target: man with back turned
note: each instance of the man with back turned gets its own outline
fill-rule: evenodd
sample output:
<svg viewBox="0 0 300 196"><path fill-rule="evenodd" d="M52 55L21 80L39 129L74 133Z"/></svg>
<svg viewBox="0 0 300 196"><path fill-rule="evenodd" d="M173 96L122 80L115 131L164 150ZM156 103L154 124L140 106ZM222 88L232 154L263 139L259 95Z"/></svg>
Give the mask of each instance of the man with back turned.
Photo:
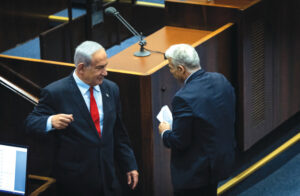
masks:
<svg viewBox="0 0 300 196"><path fill-rule="evenodd" d="M210 196L217 195L217 185L219 181L228 177L229 173L234 162L234 153L235 143L234 134L235 112L235 96L234 89L224 76L218 73L207 72L201 68L199 56L194 48L186 44L172 45L166 52L165 55L169 62L169 68L172 75L179 81L184 83L182 88L176 93L172 101L172 109L173 121L172 126L165 122L161 122L159 126L159 131L162 136L163 142L166 147L171 149L171 172L174 191L174 196Z"/></svg>
<svg viewBox="0 0 300 196"><path fill-rule="evenodd" d="M75 71L70 75L49 85L42 90L40 99L38 104L26 119L25 124L27 132L38 132L43 133L54 132L55 134L57 145L54 169L54 175L56 180L58 195L103 196L101 195L110 196L120 193L118 182L115 171L115 161L122 167L120 171L126 173L129 186L134 189L138 182L138 177L137 166L134 154L131 148L129 138L122 122L121 115L121 110L118 85L104 78L107 74L106 70L108 62L107 56L104 48L98 43L91 41L85 41L78 46L75 51L74 60L76 67Z"/></svg>

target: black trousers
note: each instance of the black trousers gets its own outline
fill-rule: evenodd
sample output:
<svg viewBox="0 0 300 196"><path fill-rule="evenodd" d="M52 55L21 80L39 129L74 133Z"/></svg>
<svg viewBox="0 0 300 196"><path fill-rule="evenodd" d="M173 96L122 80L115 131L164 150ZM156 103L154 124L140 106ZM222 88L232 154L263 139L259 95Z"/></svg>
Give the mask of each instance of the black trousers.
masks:
<svg viewBox="0 0 300 196"><path fill-rule="evenodd" d="M174 192L174 196L217 196L217 183L215 184L211 184L197 188L198 189L186 189L175 191Z"/></svg>

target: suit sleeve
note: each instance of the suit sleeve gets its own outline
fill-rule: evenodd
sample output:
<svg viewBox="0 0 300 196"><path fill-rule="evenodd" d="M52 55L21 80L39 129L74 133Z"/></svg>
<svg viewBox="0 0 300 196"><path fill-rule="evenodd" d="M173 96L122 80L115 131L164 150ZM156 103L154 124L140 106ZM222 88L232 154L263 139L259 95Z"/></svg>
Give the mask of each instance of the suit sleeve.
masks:
<svg viewBox="0 0 300 196"><path fill-rule="evenodd" d="M38 104L37 104L33 110L27 117L24 124L25 124L25 128L26 132L31 133L33 132L38 133L46 133L46 126L47 120L49 116L54 114L54 111L52 107L51 106L51 97L49 91L45 89L43 89L41 93L41 97Z"/></svg>
<svg viewBox="0 0 300 196"><path fill-rule="evenodd" d="M125 127L122 120L121 111L121 107L118 88L116 88L115 94L116 101L117 107L116 105L117 113L117 117L116 122L114 127L115 155L118 162L122 170L123 171L128 172L133 170L137 170L137 165L133 150L132 149L129 137Z"/></svg>
<svg viewBox="0 0 300 196"><path fill-rule="evenodd" d="M181 98L179 97L175 97L172 103L173 111L173 120L172 131L168 130L163 135L163 142L166 147L173 149L180 150L184 150L189 147L190 144L192 139L192 133L193 119L192 110L188 104Z"/></svg>

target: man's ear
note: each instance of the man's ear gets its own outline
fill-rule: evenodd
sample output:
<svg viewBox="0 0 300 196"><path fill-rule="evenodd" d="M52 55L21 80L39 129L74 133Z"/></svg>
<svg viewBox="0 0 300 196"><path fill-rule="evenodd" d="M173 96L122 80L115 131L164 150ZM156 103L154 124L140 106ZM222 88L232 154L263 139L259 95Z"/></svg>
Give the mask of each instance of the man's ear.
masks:
<svg viewBox="0 0 300 196"><path fill-rule="evenodd" d="M78 73L82 73L84 71L85 67L83 63L79 63L76 68L78 72Z"/></svg>
<svg viewBox="0 0 300 196"><path fill-rule="evenodd" d="M184 66L183 65L179 65L178 64L177 69L180 73L185 73L186 70Z"/></svg>

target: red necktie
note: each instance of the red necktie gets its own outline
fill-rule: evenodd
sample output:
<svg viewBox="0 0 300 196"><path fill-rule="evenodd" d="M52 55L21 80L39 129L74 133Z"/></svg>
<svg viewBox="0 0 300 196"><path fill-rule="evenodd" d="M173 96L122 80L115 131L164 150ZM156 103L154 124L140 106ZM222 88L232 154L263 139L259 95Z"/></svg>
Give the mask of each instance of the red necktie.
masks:
<svg viewBox="0 0 300 196"><path fill-rule="evenodd" d="M93 87L90 87L90 110L91 116L92 118L98 133L100 137L101 137L101 135L100 120L98 108L93 94Z"/></svg>

